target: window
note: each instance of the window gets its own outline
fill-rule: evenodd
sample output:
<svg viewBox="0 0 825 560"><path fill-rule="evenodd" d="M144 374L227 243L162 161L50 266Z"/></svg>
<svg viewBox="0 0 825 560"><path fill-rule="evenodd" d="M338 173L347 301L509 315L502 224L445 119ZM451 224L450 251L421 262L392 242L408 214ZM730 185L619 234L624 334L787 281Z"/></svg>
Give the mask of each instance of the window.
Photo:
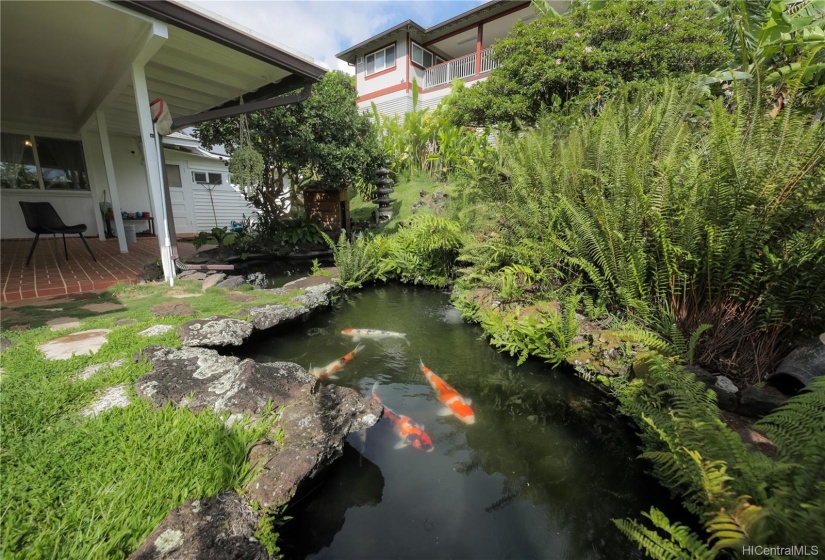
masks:
<svg viewBox="0 0 825 560"><path fill-rule="evenodd" d="M222 173L209 173L205 172L193 171L193 181L199 184L222 185Z"/></svg>
<svg viewBox="0 0 825 560"><path fill-rule="evenodd" d="M445 61L414 42L412 44L412 61L417 64L426 68L427 68Z"/></svg>
<svg viewBox="0 0 825 560"><path fill-rule="evenodd" d="M395 66L395 45L391 45L383 49L375 52L366 56L366 74L369 75Z"/></svg>
<svg viewBox="0 0 825 560"><path fill-rule="evenodd" d="M65 140L8 133L1 133L0 138L0 184L1 188L67 190L89 190L82 144L78 141Z"/></svg>

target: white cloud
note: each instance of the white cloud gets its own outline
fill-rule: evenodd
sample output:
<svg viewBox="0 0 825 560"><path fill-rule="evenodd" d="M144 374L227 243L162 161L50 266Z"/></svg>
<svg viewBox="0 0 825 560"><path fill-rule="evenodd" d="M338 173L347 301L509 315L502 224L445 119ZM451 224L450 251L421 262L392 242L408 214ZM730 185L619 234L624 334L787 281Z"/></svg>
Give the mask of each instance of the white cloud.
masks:
<svg viewBox="0 0 825 560"><path fill-rule="evenodd" d="M337 61L338 65L337 69L341 71L350 75L355 75L355 67L351 66L346 62L339 59Z"/></svg>

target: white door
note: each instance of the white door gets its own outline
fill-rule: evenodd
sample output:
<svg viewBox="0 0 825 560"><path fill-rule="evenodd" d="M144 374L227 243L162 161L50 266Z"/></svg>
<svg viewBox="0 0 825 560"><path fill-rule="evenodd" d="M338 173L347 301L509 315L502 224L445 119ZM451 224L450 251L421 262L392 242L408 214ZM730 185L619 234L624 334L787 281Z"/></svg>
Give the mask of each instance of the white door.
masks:
<svg viewBox="0 0 825 560"><path fill-rule="evenodd" d="M177 234L191 234L196 233L196 229L194 217L194 204L186 194L182 184L182 178L180 165L174 164L166 164L167 175L169 182L170 201L174 220L174 226Z"/></svg>

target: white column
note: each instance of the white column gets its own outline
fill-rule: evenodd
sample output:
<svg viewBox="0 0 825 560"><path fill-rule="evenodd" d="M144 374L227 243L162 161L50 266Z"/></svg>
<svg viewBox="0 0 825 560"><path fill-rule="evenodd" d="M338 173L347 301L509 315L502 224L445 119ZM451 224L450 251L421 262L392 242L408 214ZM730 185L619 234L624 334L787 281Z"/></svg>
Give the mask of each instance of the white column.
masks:
<svg viewBox="0 0 825 560"><path fill-rule="evenodd" d="M163 188L161 163L158 151L159 136L155 132L151 117L150 102L146 81L145 71L143 63L136 62L132 64L133 85L146 173L152 207L155 218L155 229L158 239L165 280L174 283L174 264L171 258L171 241L169 237Z"/></svg>
<svg viewBox="0 0 825 560"><path fill-rule="evenodd" d="M97 172L100 166L100 159L94 145L94 138L88 129L81 130L81 138L84 155L86 162L87 175L90 186L94 214L98 232L98 236L101 241L105 241L105 224L100 209L101 194L105 188L105 184L99 180Z"/></svg>
<svg viewBox="0 0 825 560"><path fill-rule="evenodd" d="M115 226L121 253L128 253L128 249L122 217L120 213L120 206L119 197L115 174L105 114L103 110L98 110L96 113L100 141L107 181L112 202Z"/></svg>

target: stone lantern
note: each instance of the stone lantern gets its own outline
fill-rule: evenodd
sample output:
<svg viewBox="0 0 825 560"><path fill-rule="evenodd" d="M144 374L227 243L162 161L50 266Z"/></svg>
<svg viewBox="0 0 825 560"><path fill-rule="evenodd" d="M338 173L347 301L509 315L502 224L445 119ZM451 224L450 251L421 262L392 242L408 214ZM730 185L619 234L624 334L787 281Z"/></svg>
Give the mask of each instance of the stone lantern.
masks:
<svg viewBox="0 0 825 560"><path fill-rule="evenodd" d="M382 166L376 172L377 179L373 182L377 186L373 196L372 202L379 205L375 213L376 223L379 225L385 224L391 220L393 215L390 205L393 200L388 195L393 192L393 186L394 182L389 176L391 172L388 168Z"/></svg>

